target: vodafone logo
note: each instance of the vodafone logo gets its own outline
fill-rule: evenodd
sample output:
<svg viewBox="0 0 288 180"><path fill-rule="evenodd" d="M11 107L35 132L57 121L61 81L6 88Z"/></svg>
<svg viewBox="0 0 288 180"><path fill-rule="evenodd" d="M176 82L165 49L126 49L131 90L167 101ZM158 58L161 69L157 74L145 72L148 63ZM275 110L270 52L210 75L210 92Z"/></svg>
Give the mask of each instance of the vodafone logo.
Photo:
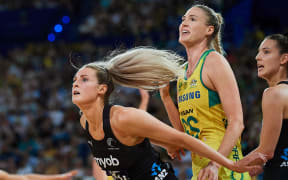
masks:
<svg viewBox="0 0 288 180"><path fill-rule="evenodd" d="M111 154L109 157L105 158L100 158L94 157L94 158L99 166L101 166L105 168L108 166L108 167L112 167L119 166L119 164L120 164L118 159L113 157Z"/></svg>

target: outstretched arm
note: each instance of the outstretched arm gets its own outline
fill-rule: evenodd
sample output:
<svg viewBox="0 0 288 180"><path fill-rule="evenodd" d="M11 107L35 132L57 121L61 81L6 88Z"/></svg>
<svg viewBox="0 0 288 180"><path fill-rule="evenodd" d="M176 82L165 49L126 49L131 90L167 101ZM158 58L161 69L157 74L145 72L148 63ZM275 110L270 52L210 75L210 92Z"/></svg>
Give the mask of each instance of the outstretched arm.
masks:
<svg viewBox="0 0 288 180"><path fill-rule="evenodd" d="M67 173L54 175L49 175L31 174L21 175L9 174L6 172L2 170L0 170L0 180L69 180L78 173L77 172L76 170L71 171Z"/></svg>
<svg viewBox="0 0 288 180"><path fill-rule="evenodd" d="M115 123L117 123L119 129L120 129L128 135L138 137L146 137L164 144L168 146L176 146L180 148L184 148L203 156L213 160L226 167L230 169L235 170L238 172L248 171L246 170L250 169L246 166L236 169L235 163L230 160L226 158L218 152L214 150L204 143L197 139L182 132L178 131L162 122L146 112L133 108L122 108L119 113L117 117L118 117Z"/></svg>

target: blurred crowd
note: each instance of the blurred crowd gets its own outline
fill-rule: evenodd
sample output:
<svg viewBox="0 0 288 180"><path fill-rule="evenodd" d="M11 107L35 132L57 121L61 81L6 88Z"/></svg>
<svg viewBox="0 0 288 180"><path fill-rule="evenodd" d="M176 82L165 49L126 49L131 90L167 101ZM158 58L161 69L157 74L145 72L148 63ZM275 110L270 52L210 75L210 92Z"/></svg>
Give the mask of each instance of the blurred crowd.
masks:
<svg viewBox="0 0 288 180"><path fill-rule="evenodd" d="M75 21L77 41L69 42L62 40L51 42L27 42L23 45L14 47L0 53L0 152L0 168L12 173L59 173L75 168L80 169L78 179L89 179L91 175L91 155L85 140L84 134L79 123L79 111L71 102L71 87L74 74L77 70L71 64L79 67L88 62L102 59L117 48L123 49L138 46L151 46L163 49L173 50L185 57L185 51L178 42L178 27L182 14L192 5L183 0L173 0L169 1L159 0L106 0L92 1L86 0L81 2L91 5L90 10L77 21ZM225 38L225 28L223 33L224 39L224 47L227 58L234 71L239 86L244 113L245 128L242 138L242 146L244 154L249 153L258 143L261 126L261 98L263 90L267 87L264 81L257 78L257 71L255 58L259 43L266 34L265 29L261 29L253 24L246 32L240 46L233 46L233 39ZM77 6L81 5L80 1L66 0L44 0L14 1L8 1L0 0L0 11L15 11L27 8L66 8L72 13L71 20L75 17ZM140 99L139 90L121 87L117 87L112 100L116 104L138 107ZM158 92L151 92L150 101L148 111L164 122L169 124L166 113L160 99ZM189 155L184 158L183 162L174 161L176 172L182 180L191 177L191 161ZM217 11L224 12L228 9L223 0L205 2ZM172 86L172 94L176 101L175 82ZM229 6L236 6L239 1L229 1ZM164 154L163 158L168 158L163 149L158 149Z"/></svg>

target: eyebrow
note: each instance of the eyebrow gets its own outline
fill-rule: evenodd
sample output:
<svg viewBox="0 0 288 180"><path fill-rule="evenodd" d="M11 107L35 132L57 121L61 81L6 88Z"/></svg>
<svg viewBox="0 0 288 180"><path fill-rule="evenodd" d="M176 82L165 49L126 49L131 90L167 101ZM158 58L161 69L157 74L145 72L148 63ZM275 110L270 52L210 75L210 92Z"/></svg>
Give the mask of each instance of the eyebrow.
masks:
<svg viewBox="0 0 288 180"><path fill-rule="evenodd" d="M264 47L263 49L262 47L262 50L267 50L272 49L268 47ZM259 52L261 49L260 47L258 50Z"/></svg>
<svg viewBox="0 0 288 180"><path fill-rule="evenodd" d="M82 77L89 76L85 74L84 75L80 75L80 79ZM76 76L74 76L73 79L74 81L76 78Z"/></svg>
<svg viewBox="0 0 288 180"><path fill-rule="evenodd" d="M195 15L194 15L190 15L187 17L199 17ZM187 16L183 15L182 18Z"/></svg>

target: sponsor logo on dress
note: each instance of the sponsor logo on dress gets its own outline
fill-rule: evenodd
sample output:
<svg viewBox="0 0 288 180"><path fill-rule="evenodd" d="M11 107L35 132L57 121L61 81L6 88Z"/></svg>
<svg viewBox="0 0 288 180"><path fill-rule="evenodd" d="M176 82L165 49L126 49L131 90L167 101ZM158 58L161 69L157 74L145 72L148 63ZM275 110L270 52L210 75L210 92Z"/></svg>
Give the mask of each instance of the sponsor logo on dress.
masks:
<svg viewBox="0 0 288 180"><path fill-rule="evenodd" d="M156 162L154 162L151 169L152 172L151 175L152 176L154 177L154 180L162 180L168 175L168 171L166 169L162 169Z"/></svg>
<svg viewBox="0 0 288 180"><path fill-rule="evenodd" d="M108 150L119 150L119 147L116 147L117 141L114 139L109 137L108 139L107 137L107 141L106 141L108 146Z"/></svg>
<svg viewBox="0 0 288 180"><path fill-rule="evenodd" d="M193 79L191 81L190 87L193 88L197 86L197 80Z"/></svg>
<svg viewBox="0 0 288 180"><path fill-rule="evenodd" d="M198 91L192 92L194 91L178 96L178 101L179 103L187 101L193 99L199 99L201 96L200 91Z"/></svg>
<svg viewBox="0 0 288 180"><path fill-rule="evenodd" d="M94 157L94 160L95 158L97 164L101 167L102 167L106 168L107 166L110 167L115 167L119 166L120 163L118 159L113 157L111 154L109 157L104 158L100 158Z"/></svg>
<svg viewBox="0 0 288 180"><path fill-rule="evenodd" d="M284 150L283 155L279 156L282 157L280 158L284 160L283 161L280 166L281 167L286 167L287 169L288 165L288 148L286 148L283 150L283 152Z"/></svg>

